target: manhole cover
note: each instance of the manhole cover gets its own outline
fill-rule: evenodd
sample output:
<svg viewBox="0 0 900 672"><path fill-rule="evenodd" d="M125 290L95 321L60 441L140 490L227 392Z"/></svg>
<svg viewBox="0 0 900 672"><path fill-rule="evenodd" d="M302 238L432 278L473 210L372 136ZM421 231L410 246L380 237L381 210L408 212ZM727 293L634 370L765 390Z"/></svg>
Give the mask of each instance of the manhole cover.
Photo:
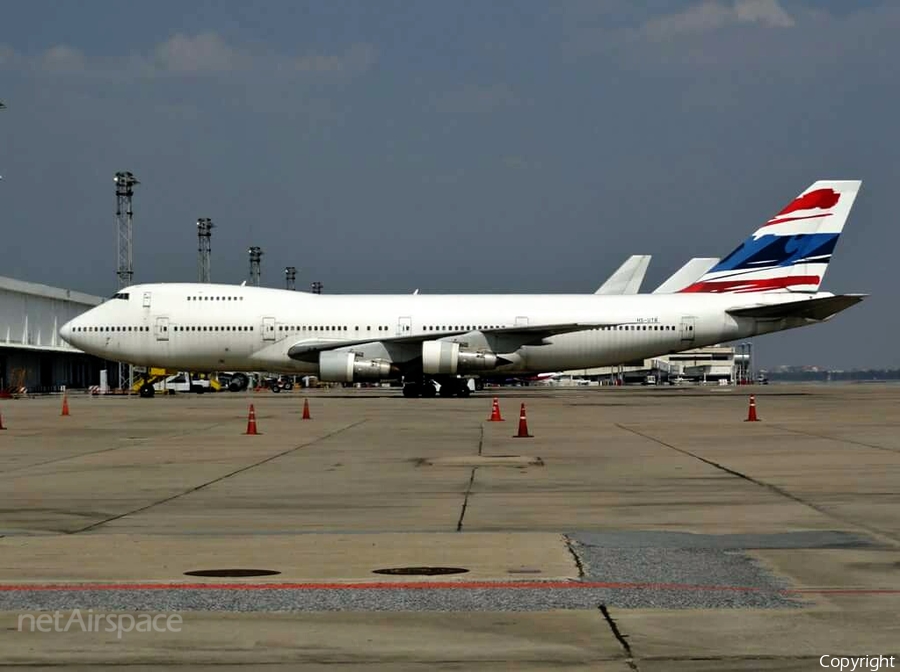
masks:
<svg viewBox="0 0 900 672"><path fill-rule="evenodd" d="M248 577L278 575L279 571L263 569L252 569L236 568L234 569L219 569L199 570L189 571L184 573L184 575L206 577Z"/></svg>
<svg viewBox="0 0 900 672"><path fill-rule="evenodd" d="M428 576L466 573L470 571L464 568L448 567L400 567L396 568L374 569L373 573L393 575L421 575Z"/></svg>

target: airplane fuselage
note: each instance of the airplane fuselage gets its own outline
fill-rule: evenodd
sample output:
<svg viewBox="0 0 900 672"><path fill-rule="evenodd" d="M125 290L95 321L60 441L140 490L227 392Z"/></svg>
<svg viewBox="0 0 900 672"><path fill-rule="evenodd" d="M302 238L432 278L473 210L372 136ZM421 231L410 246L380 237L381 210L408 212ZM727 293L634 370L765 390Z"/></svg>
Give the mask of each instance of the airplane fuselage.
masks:
<svg viewBox="0 0 900 672"><path fill-rule="evenodd" d="M65 325L63 337L78 348L101 357L139 365L198 371L231 370L263 370L286 373L318 373L318 363L291 358L287 351L298 342L333 342L337 349L354 351L359 359L381 359L397 363L414 360L422 341L415 345L391 343L392 338L406 336L459 343L463 350L492 352L502 356L502 362L485 373L524 374L613 365L799 326L807 322L794 318L764 321L733 317L726 312L730 307L785 302L785 295L756 294L752 297L730 294L637 295L320 295L276 289L216 284L165 283L132 286L95 309ZM529 341L490 331L562 323L601 325ZM797 295L797 301L831 294ZM341 348L340 341L368 341Z"/></svg>

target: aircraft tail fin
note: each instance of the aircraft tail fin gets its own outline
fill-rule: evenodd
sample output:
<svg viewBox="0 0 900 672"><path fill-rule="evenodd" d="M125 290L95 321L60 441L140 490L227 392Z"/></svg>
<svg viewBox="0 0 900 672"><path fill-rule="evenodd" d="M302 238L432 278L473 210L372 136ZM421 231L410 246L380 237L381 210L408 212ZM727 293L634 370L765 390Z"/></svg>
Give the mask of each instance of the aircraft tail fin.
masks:
<svg viewBox="0 0 900 672"><path fill-rule="evenodd" d="M693 258L689 261L655 289L652 293L659 294L676 293L687 287L707 273L710 269L721 260L717 257L711 258Z"/></svg>
<svg viewBox="0 0 900 672"><path fill-rule="evenodd" d="M615 295L634 294L638 293L651 259L651 255L632 255L596 290L594 294L605 295Z"/></svg>
<svg viewBox="0 0 900 672"><path fill-rule="evenodd" d="M861 180L836 181L817 181L756 231L752 236L695 282L680 292L721 293L788 292L816 292L819 288L836 244L861 186Z"/></svg>

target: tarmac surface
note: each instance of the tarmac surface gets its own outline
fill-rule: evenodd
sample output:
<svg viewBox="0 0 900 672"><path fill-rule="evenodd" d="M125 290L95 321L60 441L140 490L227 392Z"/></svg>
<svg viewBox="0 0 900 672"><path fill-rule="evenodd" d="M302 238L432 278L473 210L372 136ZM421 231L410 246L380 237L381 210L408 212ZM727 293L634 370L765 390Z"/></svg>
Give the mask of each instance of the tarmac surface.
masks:
<svg viewBox="0 0 900 672"><path fill-rule="evenodd" d="M821 670L820 656L894 656L900 666L900 424L900 384L816 385L812 386L616 388L517 388L486 391L468 399L405 399L390 389L191 395L151 399L69 396L70 417L60 417L60 397L0 400L0 577L0 666L76 670L108 665L140 669L224 670L240 665L270 669L374 669ZM88 631L71 617L93 615L181 615L178 632ZM74 623L67 631L43 631L27 625L43 612ZM531 438L516 438L519 404L525 403ZM250 403L255 406L260 436L245 436ZM505 422L488 422L493 394L498 395ZM755 394L761 422L745 422L750 393ZM309 399L313 419L300 420L304 397Z"/></svg>

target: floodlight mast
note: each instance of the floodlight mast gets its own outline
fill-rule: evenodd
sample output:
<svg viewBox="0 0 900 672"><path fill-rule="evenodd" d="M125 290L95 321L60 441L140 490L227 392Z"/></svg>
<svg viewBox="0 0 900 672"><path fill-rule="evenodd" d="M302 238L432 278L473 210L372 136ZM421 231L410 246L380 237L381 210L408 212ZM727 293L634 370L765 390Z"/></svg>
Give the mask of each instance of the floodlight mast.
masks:
<svg viewBox="0 0 900 672"><path fill-rule="evenodd" d="M133 201L134 188L139 182L131 172L125 171L115 172L114 181L116 188L117 207L116 212L117 246L117 274L118 286L120 290L133 284ZM120 362L118 367L119 389L130 391L133 387L133 370L130 365Z"/></svg>
<svg viewBox="0 0 900 672"><path fill-rule="evenodd" d="M200 218L197 220L198 242L198 281L201 283L211 283L211 230L215 226L210 218Z"/></svg>
<svg viewBox="0 0 900 672"><path fill-rule="evenodd" d="M2 110L6 109L6 105L1 101L0 102L0 110ZM0 180L3 180L2 175L0 175Z"/></svg>
<svg viewBox="0 0 900 672"><path fill-rule="evenodd" d="M133 202L134 188L139 182L131 172L117 172L113 178L116 185L117 208L116 212L118 257L117 272L119 290L133 284Z"/></svg>
<svg viewBox="0 0 900 672"><path fill-rule="evenodd" d="M285 267L285 271L286 289L294 291L296 288L296 280L297 270L295 266L289 266Z"/></svg>
<svg viewBox="0 0 900 672"><path fill-rule="evenodd" d="M262 248L258 246L251 246L248 251L249 252L250 266L250 280L252 285L256 286L260 285L261 268L260 267L261 257L263 254Z"/></svg>

